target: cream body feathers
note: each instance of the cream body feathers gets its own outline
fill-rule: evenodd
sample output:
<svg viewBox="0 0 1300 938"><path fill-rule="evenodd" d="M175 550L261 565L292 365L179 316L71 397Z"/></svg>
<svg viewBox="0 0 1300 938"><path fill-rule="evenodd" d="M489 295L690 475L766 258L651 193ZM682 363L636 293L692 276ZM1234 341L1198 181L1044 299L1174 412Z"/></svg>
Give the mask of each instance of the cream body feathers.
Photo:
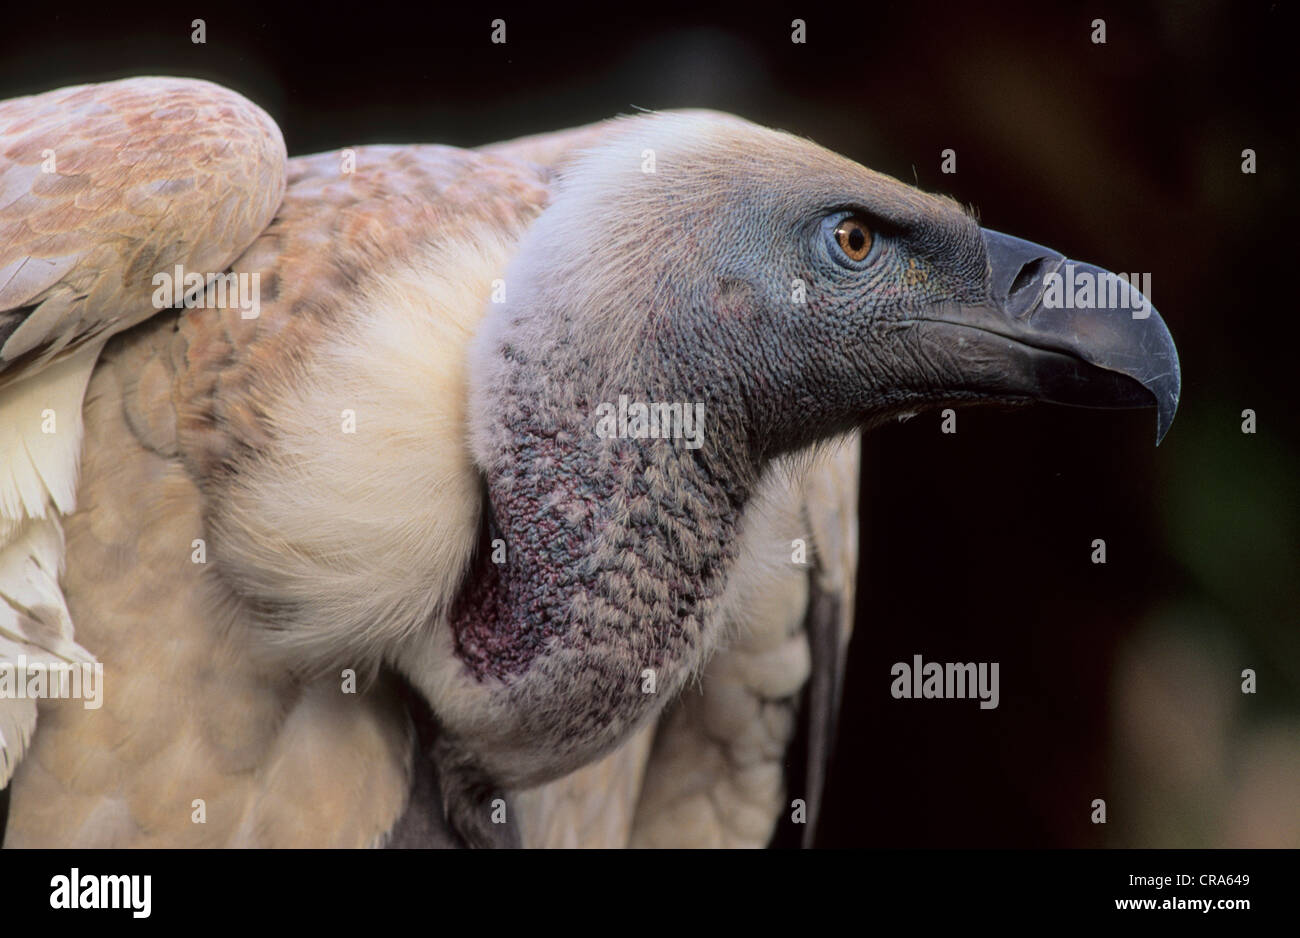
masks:
<svg viewBox="0 0 1300 938"><path fill-rule="evenodd" d="M295 661L373 666L397 642L434 621L458 588L474 546L480 511L480 481L464 442L467 435L465 350L484 312L483 300L506 263L505 241L487 238L476 242L439 243L401 267L364 280L340 312L340 327L323 342L300 371L268 385L267 419L278 430L273 444L230 483L226 510L213 515L216 556L240 594L292 609L292 626L264 635Z"/></svg>
<svg viewBox="0 0 1300 938"><path fill-rule="evenodd" d="M64 562L64 538L60 516L75 508L75 491L82 430L81 401L99 349L91 348L64 359L20 383L0 388L0 662L91 663L94 657L75 642L73 625L59 581ZM0 786L7 784L28 743L37 715L36 701L30 699L0 698Z"/></svg>

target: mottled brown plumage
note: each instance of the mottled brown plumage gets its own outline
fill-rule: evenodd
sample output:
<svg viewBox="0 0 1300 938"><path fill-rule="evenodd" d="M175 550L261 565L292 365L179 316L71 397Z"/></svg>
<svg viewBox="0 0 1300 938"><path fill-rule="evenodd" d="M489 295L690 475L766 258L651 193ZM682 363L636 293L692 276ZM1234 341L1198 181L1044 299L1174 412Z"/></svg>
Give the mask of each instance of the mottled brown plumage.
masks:
<svg viewBox="0 0 1300 938"><path fill-rule="evenodd" d="M191 80L131 79L126 81L80 86L0 103L0 332L0 381L6 384L95 338L104 338L152 315L153 275L180 263L192 270L222 271L263 229L284 195L284 145L278 129L268 116L239 95L211 83Z"/></svg>

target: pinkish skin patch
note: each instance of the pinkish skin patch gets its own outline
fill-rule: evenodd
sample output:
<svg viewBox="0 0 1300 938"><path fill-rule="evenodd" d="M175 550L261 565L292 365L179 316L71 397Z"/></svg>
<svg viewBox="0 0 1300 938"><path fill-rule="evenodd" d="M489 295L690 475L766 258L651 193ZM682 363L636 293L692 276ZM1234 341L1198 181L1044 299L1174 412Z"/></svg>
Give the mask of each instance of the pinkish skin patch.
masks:
<svg viewBox="0 0 1300 938"><path fill-rule="evenodd" d="M534 486L509 486L499 505L503 517L527 519L527 540L508 542L506 563L493 563L491 541L504 535L494 524L484 529L472 568L448 615L457 654L480 682L488 677L504 680L524 673L550 642L568 632L568 609L573 596L588 585L577 580L575 569L547 558L579 558L583 547L597 532L594 493L583 489L583 478L560 471L559 478L569 480L564 499L555 501L556 489L540 491ZM553 469L563 464L566 450L553 438L536 438L527 450L529 466L546 465Z"/></svg>

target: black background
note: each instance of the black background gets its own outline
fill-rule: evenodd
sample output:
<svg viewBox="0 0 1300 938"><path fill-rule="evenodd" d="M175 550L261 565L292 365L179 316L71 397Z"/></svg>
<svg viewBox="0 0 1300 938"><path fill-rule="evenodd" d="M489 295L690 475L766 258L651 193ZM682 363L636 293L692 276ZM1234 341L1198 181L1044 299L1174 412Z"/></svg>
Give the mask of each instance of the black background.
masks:
<svg viewBox="0 0 1300 938"><path fill-rule="evenodd" d="M1294 412L1296 239L1296 17L1289 5L1252 3L1009 3L962 8L924 3L712 7L622 3L584 14L541 4L385 7L371 3L235 10L224 3L145 8L10 5L0 37L0 99L83 82L153 73L208 77L250 96L281 124L291 156L363 143L437 142L469 146L589 122L637 108L713 107L802 134L869 166L972 205L983 223L1118 271L1145 271L1183 357L1183 405L1165 444L1154 449L1154 412L1092 412L1049 408L961 412L956 435L941 435L935 413L875 432L864 443L860 596L840 736L818 843L833 846L1102 846L1140 805L1115 786L1112 681L1124 638L1170 602L1211 608L1245 656L1222 663L1225 682L1249 664L1271 680L1275 712L1298 713L1295 652L1296 417ZM896 702L889 696L889 665L920 653L928 660L1001 662L1001 707L982 712L973 701ZM1228 555L1225 577L1252 570L1266 595L1239 603L1189 558L1199 543ZM1107 797L1112 817L1106 828L1089 823L1090 801ZM1241 435L1239 412L1249 406L1261 416L1259 437ZM1088 562L1093 538L1107 539L1108 564ZM190 43L191 19L206 18L207 45ZM491 45L489 22L506 19L508 43ZM807 45L790 43L792 18L807 20ZM1258 174L1239 171L1244 147L1258 151ZM940 173L942 149L956 150L958 173ZM1107 44L1090 42L1093 18L1107 21ZM1247 510L1232 509L1242 489L1249 492Z"/></svg>

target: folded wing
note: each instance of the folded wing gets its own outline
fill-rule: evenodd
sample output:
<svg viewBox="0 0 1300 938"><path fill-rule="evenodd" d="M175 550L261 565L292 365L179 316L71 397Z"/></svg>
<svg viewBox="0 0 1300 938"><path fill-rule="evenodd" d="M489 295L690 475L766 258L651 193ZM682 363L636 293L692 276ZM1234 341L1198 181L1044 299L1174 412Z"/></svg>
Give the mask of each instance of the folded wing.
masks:
<svg viewBox="0 0 1300 938"><path fill-rule="evenodd" d="M69 88L0 103L0 663L86 661L91 657L78 643L58 579L64 564L64 536L59 519L75 508L84 388L108 337L158 313L156 275L176 276L177 267L204 275L221 272L266 227L284 192L285 150L277 126L264 112L234 92L203 81L163 78L141 78ZM35 725L36 708L30 699L0 699L0 787L8 781Z"/></svg>

